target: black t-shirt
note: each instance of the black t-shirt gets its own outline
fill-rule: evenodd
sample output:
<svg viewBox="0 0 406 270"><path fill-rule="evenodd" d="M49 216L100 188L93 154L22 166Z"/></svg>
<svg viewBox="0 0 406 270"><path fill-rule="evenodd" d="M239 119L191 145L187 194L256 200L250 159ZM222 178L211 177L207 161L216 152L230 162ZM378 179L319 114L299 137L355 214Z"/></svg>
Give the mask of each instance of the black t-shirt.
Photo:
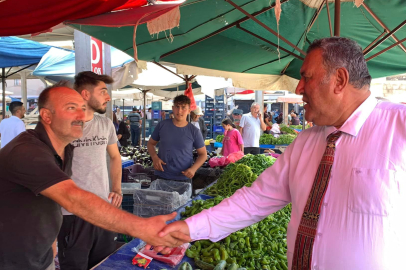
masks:
<svg viewBox="0 0 406 270"><path fill-rule="evenodd" d="M42 124L38 123L36 129L23 132L0 150L0 269L7 270L36 269L43 270L51 264L53 259L52 244L56 239L62 223L61 207L54 201L40 194L40 192L62 181L70 179L72 162L73 147L69 144L65 149L64 163L54 149Z"/></svg>

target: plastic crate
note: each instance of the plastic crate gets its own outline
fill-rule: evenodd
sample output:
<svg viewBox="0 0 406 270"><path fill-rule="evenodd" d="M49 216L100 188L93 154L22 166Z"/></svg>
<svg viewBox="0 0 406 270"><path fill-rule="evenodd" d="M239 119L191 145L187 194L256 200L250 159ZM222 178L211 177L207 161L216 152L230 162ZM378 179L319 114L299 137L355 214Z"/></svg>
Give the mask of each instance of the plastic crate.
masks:
<svg viewBox="0 0 406 270"><path fill-rule="evenodd" d="M222 96L215 96L215 100L218 101L224 101L224 95L220 95Z"/></svg>
<svg viewBox="0 0 406 270"><path fill-rule="evenodd" d="M151 109L154 111L158 111L162 110L162 102L158 101L153 101L151 104Z"/></svg>
<svg viewBox="0 0 406 270"><path fill-rule="evenodd" d="M133 213L138 216L145 217L150 217L152 216L169 214L179 207L184 204L190 199L192 192L192 187L190 183L158 179L152 183L149 189L136 190L134 193L134 204Z"/></svg>
<svg viewBox="0 0 406 270"><path fill-rule="evenodd" d="M137 189L141 189L141 183L122 183L121 186L122 191L123 195L133 195L135 190ZM132 198L132 202L133 204L133 200Z"/></svg>
<svg viewBox="0 0 406 270"><path fill-rule="evenodd" d="M134 161L132 160L125 160L127 161L122 161L122 169L123 169L132 165L134 165Z"/></svg>
<svg viewBox="0 0 406 270"><path fill-rule="evenodd" d="M217 125L213 126L213 132L220 133L224 133L224 128L222 126L218 126Z"/></svg>
<svg viewBox="0 0 406 270"><path fill-rule="evenodd" d="M121 209L130 213L133 213L134 203L133 194L123 194L123 198L121 206L123 208Z"/></svg>

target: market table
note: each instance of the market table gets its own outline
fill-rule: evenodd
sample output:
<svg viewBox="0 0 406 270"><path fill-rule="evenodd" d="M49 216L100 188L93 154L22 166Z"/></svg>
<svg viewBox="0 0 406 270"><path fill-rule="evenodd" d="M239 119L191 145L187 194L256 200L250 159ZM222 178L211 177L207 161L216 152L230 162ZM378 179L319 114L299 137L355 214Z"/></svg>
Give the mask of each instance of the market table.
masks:
<svg viewBox="0 0 406 270"><path fill-rule="evenodd" d="M134 269L144 269L144 268L132 265L132 260L136 254L130 249L137 247L141 243L141 239L133 239L132 241L124 245L119 249L108 257L103 261L92 269L97 270L114 270L121 269L119 270ZM149 264L148 269L151 270L173 269L177 269L181 263L185 262L189 262L194 268L195 265L193 259L189 258L185 256L180 264L174 267L172 267L165 263L154 260ZM185 207L191 205L193 200L205 200L211 198L211 196L201 194L188 201L187 203L176 210L177 215L174 221L181 219L181 212L185 211Z"/></svg>

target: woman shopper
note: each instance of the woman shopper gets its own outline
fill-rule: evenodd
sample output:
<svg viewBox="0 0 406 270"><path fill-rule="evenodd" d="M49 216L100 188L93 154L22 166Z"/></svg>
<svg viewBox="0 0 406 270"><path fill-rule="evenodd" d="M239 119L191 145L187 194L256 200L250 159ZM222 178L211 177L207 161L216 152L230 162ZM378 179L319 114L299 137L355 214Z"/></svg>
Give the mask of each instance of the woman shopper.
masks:
<svg viewBox="0 0 406 270"><path fill-rule="evenodd" d="M224 134L223 142L223 146L220 154L224 156L227 156L232 153L240 151L244 151L244 145L242 137L240 133L236 128L236 127L232 121L228 118L227 118L222 121L222 125L225 131Z"/></svg>
<svg viewBox="0 0 406 270"><path fill-rule="evenodd" d="M124 146L127 147L128 145L128 140L130 137L130 133L126 125L125 121L121 121L119 124L115 114L113 114L113 124L115 125L116 129L117 137L119 141L120 146Z"/></svg>

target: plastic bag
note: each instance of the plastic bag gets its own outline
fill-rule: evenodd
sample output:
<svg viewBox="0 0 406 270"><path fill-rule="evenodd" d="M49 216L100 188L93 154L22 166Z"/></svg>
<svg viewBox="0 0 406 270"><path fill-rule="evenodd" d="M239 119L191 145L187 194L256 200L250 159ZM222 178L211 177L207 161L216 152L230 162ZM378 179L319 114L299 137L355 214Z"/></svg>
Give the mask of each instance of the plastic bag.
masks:
<svg viewBox="0 0 406 270"><path fill-rule="evenodd" d="M211 167L221 167L225 166L229 164L229 162L226 157L222 156L224 157L212 157L209 161L210 168Z"/></svg>
<svg viewBox="0 0 406 270"><path fill-rule="evenodd" d="M190 83L189 82L188 88L185 90L184 95L185 95L190 98L191 102L190 107L191 111L195 110L196 108L196 103L194 97L192 88L192 84Z"/></svg>
<svg viewBox="0 0 406 270"><path fill-rule="evenodd" d="M234 163L239 160L244 156L244 153L241 151L236 152L232 153L227 156L228 163Z"/></svg>
<svg viewBox="0 0 406 270"><path fill-rule="evenodd" d="M145 255L159 261L166 263L172 267L178 265L182 260L190 244L186 243L178 247L172 248L170 253L168 254L162 254L158 253L154 250L146 250L145 247L145 242L141 242L138 246L132 249L133 252L140 252Z"/></svg>

